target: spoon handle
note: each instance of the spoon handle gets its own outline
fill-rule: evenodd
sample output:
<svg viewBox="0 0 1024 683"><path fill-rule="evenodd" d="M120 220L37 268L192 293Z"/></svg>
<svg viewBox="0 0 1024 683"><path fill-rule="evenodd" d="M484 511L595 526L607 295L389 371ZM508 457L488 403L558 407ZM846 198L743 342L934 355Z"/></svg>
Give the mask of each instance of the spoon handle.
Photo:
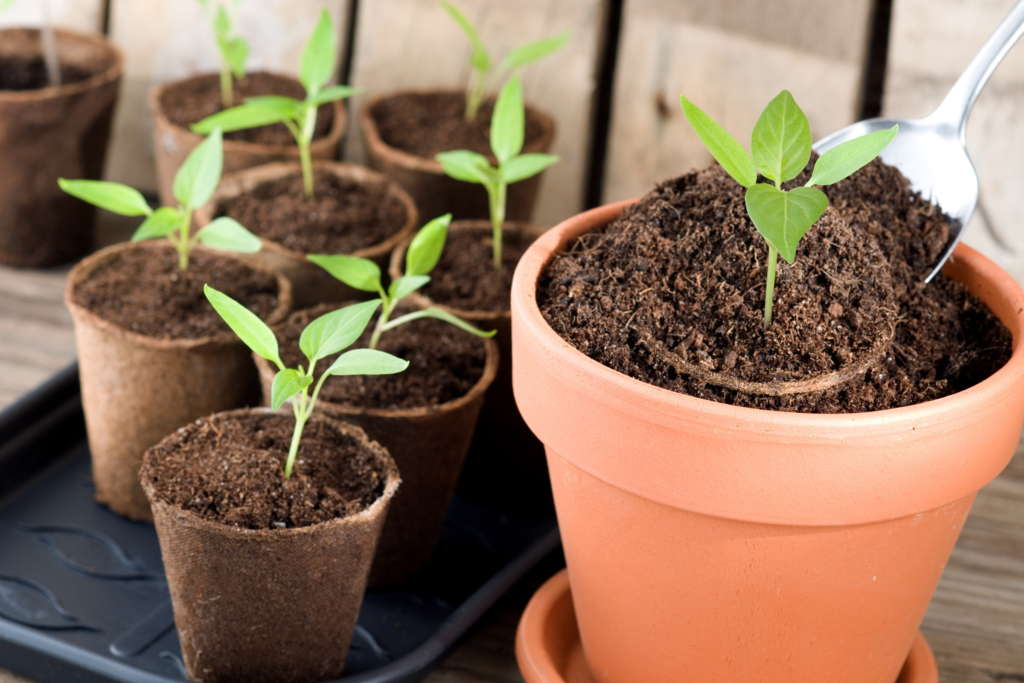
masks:
<svg viewBox="0 0 1024 683"><path fill-rule="evenodd" d="M958 129L961 143L965 144L967 119L980 93L995 69L1024 32L1024 0L1019 0L995 30L955 83L950 91L936 110L929 118L950 123Z"/></svg>

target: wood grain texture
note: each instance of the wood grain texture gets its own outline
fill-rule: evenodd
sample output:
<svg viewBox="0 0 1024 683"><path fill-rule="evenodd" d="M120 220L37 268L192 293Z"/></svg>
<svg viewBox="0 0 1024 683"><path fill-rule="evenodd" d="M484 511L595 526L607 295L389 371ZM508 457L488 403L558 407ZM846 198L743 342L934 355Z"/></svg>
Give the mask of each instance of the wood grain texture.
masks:
<svg viewBox="0 0 1024 683"><path fill-rule="evenodd" d="M455 4L462 9L478 29L494 60L499 62L512 47L572 29L572 39L560 51L523 70L524 99L553 116L558 127L552 152L562 157L560 163L545 171L533 223L549 226L580 212L583 202L596 75L607 0L456 0ZM470 45L461 30L435 0L375 0L359 4L351 83L366 88L367 94L353 99L353 112L370 96L402 89L464 88L469 76ZM367 163L361 136L352 126L346 150L346 160ZM494 91L501 85L492 79L489 90Z"/></svg>
<svg viewBox="0 0 1024 683"><path fill-rule="evenodd" d="M49 4L48 11L54 26L87 33L102 33L107 0L46 0ZM16 0L5 12L0 13L0 27L29 26L38 26L44 23L44 0Z"/></svg>

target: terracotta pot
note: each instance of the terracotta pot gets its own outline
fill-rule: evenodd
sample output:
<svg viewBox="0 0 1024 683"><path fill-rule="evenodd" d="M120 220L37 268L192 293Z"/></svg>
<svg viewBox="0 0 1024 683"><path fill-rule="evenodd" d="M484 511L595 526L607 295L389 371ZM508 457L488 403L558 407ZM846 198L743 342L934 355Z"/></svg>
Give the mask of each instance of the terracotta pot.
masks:
<svg viewBox="0 0 1024 683"><path fill-rule="evenodd" d="M270 241L263 239L263 249L255 254L237 255L244 262L281 273L291 282L294 308L302 308L328 302L338 303L354 299L367 299L367 293L355 290L337 280L323 269L307 260L306 255ZM355 251L351 255L375 261L382 269L386 269L390 252L401 242L412 235L418 221L417 209L411 198L397 185L383 176L364 167L338 162L316 162L312 163L314 171L325 171L360 184L387 183L389 193L402 203L406 211L406 221L402 228L383 242ZM194 214L197 226L206 225L217 216L222 202L252 191L260 185L301 172L299 164L280 162L241 171L224 176L210 202Z"/></svg>
<svg viewBox="0 0 1024 683"><path fill-rule="evenodd" d="M188 155L204 138L185 127L173 123L165 116L162 100L169 90L193 83L207 80L219 82L219 74L204 74L152 88L149 94L149 105L153 120L153 141L158 187L161 204L167 206L178 206L173 194L173 181L178 169ZM223 174L276 162L299 162L299 152L297 144L273 145L226 139L223 144ZM339 146L346 127L347 119L344 107L340 100L329 104L333 109L333 121L328 134L312 143L310 149L312 160L333 161L338 158ZM281 80L297 83L296 79L282 75L274 75Z"/></svg>
<svg viewBox="0 0 1024 683"><path fill-rule="evenodd" d="M360 110L359 119L366 144L370 167L382 173L402 186L412 197L424 221L451 212L455 219L489 219L489 206L487 192L482 186L455 180L446 176L440 163L434 159L417 156L391 146L383 141L374 118L375 109L387 99L401 96L433 93L438 91L402 91L373 98ZM528 222L532 216L543 173L508 186L506 217L509 221ZM547 114L529 106L528 110L540 121L543 131L541 136L524 147L523 153L547 153L551 148L555 133L555 121ZM456 92L461 96L463 91L441 91Z"/></svg>
<svg viewBox="0 0 1024 683"><path fill-rule="evenodd" d="M80 262L69 273L64 298L74 322L83 405L93 466L93 478L97 499L117 513L133 519L150 520L153 516L137 478L144 451L184 424L211 413L259 403L259 387L248 349L230 330L213 337L194 339L158 339L134 333L107 321L73 301L73 290L99 267L129 249L174 249L164 241L117 244L102 250ZM291 309L291 286L285 278L277 274L280 304L267 321L272 324L283 320Z"/></svg>
<svg viewBox="0 0 1024 683"><path fill-rule="evenodd" d="M433 300L421 290L409 296L408 300L420 308L435 306L448 311L486 330L497 330L495 337L502 361L481 412L458 490L473 500L495 504L522 512L550 512L551 497L543 446L524 421L515 402L512 389L512 349L511 312L457 309ZM454 221L449 232L471 231L480 233L482 239L490 239L492 228L489 221ZM392 254L389 273L393 280L404 271L405 253L412 238L402 243ZM537 226L505 223L504 230L524 233L533 241L543 234L545 229Z"/></svg>
<svg viewBox="0 0 1024 683"><path fill-rule="evenodd" d="M895 680L977 491L1003 470L1015 451L1024 418L1024 291L981 254L961 245L944 271L984 301L1014 335L1014 352L1007 365L978 385L954 395L918 405L871 413L826 415L751 410L694 398L639 382L585 357L560 338L545 322L536 304L535 287L543 266L573 238L616 218L627 202L579 214L541 237L519 263L512 291L515 396L527 422L545 444L580 632L589 667L603 683L713 681L873 683Z"/></svg>
<svg viewBox="0 0 1024 683"><path fill-rule="evenodd" d="M95 72L93 76L77 83L34 90L0 91L0 262L21 267L38 267L75 260L88 252L92 245L95 208L61 191L57 184L58 177L97 179L101 177L123 62L121 53L104 37L55 30L61 63ZM40 32L34 29L8 29L0 31L0 61L18 55L38 58L41 53Z"/></svg>
<svg viewBox="0 0 1024 683"><path fill-rule="evenodd" d="M371 506L353 515L305 527L268 530L244 529L211 521L163 501L146 472L151 450L143 464L142 483L152 507L188 679L213 683L233 681L287 683L307 683L340 677L361 604L370 566L390 500L400 484L397 468L387 452L357 427L313 415L311 421L328 421L338 430L353 437L378 460L388 477L383 493ZM217 417L248 414L248 410L221 413ZM171 448L171 436L160 447Z"/></svg>
<svg viewBox="0 0 1024 683"><path fill-rule="evenodd" d="M488 387L492 384L499 366L498 347L492 339L480 339L487 351L483 375L465 395L441 405L398 410L370 408L318 400L315 411L333 418L357 425L388 450L402 474L402 489L392 504L370 575L370 585L374 587L397 584L413 575L428 562L439 539L444 519L456 486ZM276 368L263 358L253 355L259 370L263 393L263 405L270 405L271 389ZM336 308L332 305L317 307L316 317Z"/></svg>

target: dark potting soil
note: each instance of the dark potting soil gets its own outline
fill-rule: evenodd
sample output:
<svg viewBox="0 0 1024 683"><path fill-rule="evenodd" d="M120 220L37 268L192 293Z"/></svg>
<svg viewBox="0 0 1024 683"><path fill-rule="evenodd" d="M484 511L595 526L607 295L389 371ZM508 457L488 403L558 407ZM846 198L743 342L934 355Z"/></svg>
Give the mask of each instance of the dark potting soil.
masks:
<svg viewBox="0 0 1024 683"><path fill-rule="evenodd" d="M279 305L277 280L271 274L255 270L233 258L201 249L192 252L187 270L183 272L178 268L176 251L172 249L145 249L124 250L106 264L97 268L86 280L74 288L73 301L106 320L132 332L160 339L197 339L218 334L233 334L206 299L202 288L206 283L240 302L262 319L266 319Z"/></svg>
<svg viewBox="0 0 1024 683"><path fill-rule="evenodd" d="M325 381L320 394L320 399L333 403L367 408L392 410L439 406L467 394L482 376L486 359L485 347L480 339L439 320L420 319L383 333L377 348L408 361L410 365L405 371L393 375L332 377ZM302 331L309 322L339 306L325 305L293 313L286 322L275 329L280 345L281 358L287 367L309 364L297 345ZM317 363L316 379L333 363L339 353ZM376 317L364 334L351 348L366 348ZM411 310L400 308L392 316L392 320Z"/></svg>
<svg viewBox="0 0 1024 683"><path fill-rule="evenodd" d="M223 110L219 74L211 74L173 85L165 90L160 99L161 108L171 123L187 128L192 124ZM302 100L307 94L299 81L279 75L263 72L256 72L234 81L234 104L241 104L246 97L281 95ZM282 123L224 134L224 139L250 142L259 144L292 146L296 144L293 136ZM334 113L333 106L328 104L318 107L314 141L328 134L333 123Z"/></svg>
<svg viewBox="0 0 1024 683"><path fill-rule="evenodd" d="M430 158L441 152L464 149L490 156L489 129L495 100L491 99L482 104L474 121L465 121L465 95L460 93L432 93L408 93L388 98L376 104L371 113L383 141L388 145L419 157ZM525 147L543 136L543 127L536 113L526 108Z"/></svg>
<svg viewBox="0 0 1024 683"><path fill-rule="evenodd" d="M341 433L325 423L313 421L306 423L292 476L285 480L283 473L295 421L291 415L253 414L227 417L215 415L179 429L169 440L154 447L140 475L151 483L162 500L207 519L242 528L264 529L304 527L357 513L372 504L383 492L388 476L375 457L350 436Z"/></svg>
<svg viewBox="0 0 1024 683"><path fill-rule="evenodd" d="M13 91L36 90L51 86L43 57L27 58L12 55L0 60L0 90ZM75 64L61 63L61 85L69 85L83 81L95 75L99 71L92 71Z"/></svg>
<svg viewBox="0 0 1024 683"><path fill-rule="evenodd" d="M300 253L347 254L382 243L400 231L408 219L406 207L389 189L385 183L360 183L314 169L314 200L307 200L304 193L302 177L299 173L259 185L250 192L221 202L217 214L231 216L258 236Z"/></svg>
<svg viewBox="0 0 1024 683"><path fill-rule="evenodd" d="M1004 365L1011 353L1011 335L982 302L942 274L926 286L923 281L948 238L948 218L914 192L899 171L876 160L847 180L825 189L832 207L802 240L792 266L779 259L772 326L763 330L767 246L746 215L742 189L718 165L665 182L607 226L581 237L548 265L537 286L538 303L547 321L560 336L591 358L639 380L692 396L741 406L818 413L864 412L914 404L948 395L974 385ZM827 390L778 396L740 393L679 372L673 357L707 372L766 383L800 380L852 368L881 335L893 336L888 350L865 370ZM813 161L794 185L805 183Z"/></svg>
<svg viewBox="0 0 1024 683"><path fill-rule="evenodd" d="M431 280L422 290L433 302L456 309L495 312L509 311L511 285L515 267L534 239L519 232L513 223L506 223L503 232L502 258L503 268L497 271L493 266L493 242L490 230L454 230L449 232L444 251L438 263L430 274Z"/></svg>

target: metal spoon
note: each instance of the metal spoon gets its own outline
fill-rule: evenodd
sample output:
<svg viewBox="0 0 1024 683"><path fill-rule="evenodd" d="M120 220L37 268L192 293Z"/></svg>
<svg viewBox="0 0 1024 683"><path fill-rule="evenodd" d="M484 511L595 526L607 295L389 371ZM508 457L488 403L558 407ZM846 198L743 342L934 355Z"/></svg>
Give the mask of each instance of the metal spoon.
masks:
<svg viewBox="0 0 1024 683"><path fill-rule="evenodd" d="M929 282L938 273L961 239L978 203L979 189L978 176L966 151L965 140L967 119L978 96L997 66L1024 31L1024 0L1020 0L998 26L934 112L923 119L874 118L852 124L818 141L813 148L820 154L845 141L899 124L899 133L880 156L885 163L896 167L909 179L911 188L937 204L953 221L950 227L950 238L936 265L924 281Z"/></svg>

